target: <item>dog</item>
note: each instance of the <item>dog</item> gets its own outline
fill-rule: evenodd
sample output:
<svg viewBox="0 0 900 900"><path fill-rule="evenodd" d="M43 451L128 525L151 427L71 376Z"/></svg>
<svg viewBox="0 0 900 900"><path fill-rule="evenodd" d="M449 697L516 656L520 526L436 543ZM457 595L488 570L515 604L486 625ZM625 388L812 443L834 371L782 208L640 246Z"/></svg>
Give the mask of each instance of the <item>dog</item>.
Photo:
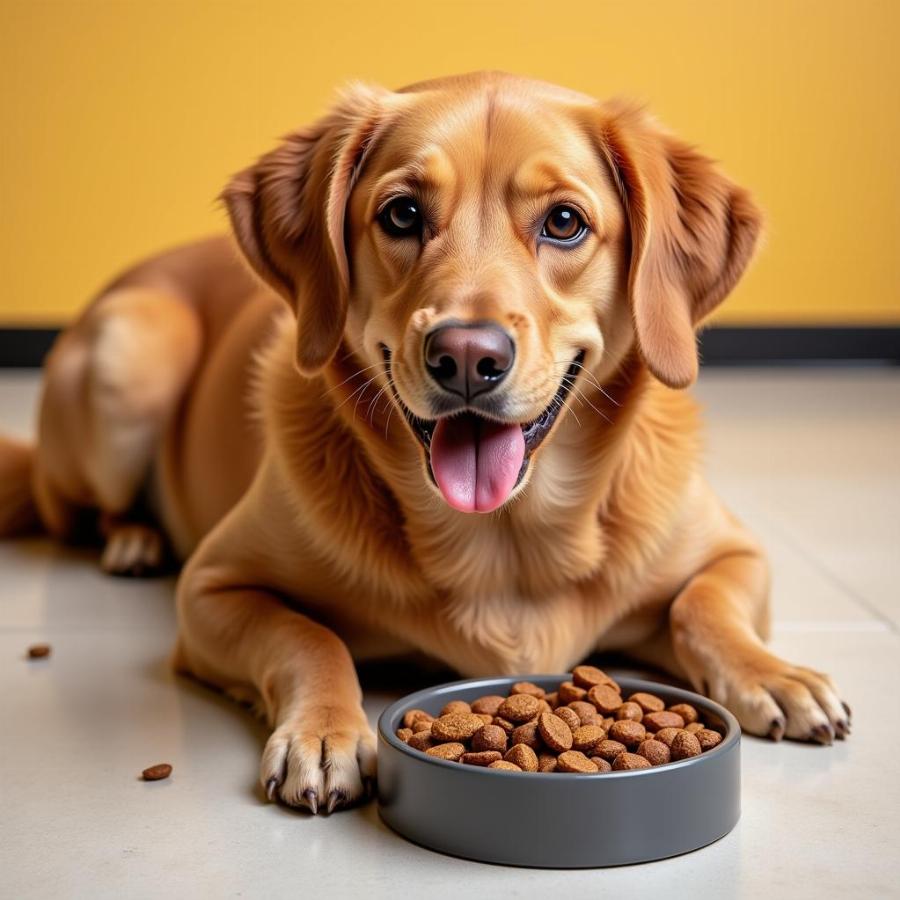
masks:
<svg viewBox="0 0 900 900"><path fill-rule="evenodd" d="M564 671L594 651L620 650L663 667L729 708L750 734L827 743L849 732L849 712L828 676L783 661L767 650L769 576L764 551L707 487L699 468L699 414L686 389L698 374L695 328L733 289L758 247L763 217L748 192L640 108L501 73L480 73L419 83L398 91L353 84L319 122L294 133L231 181L222 195L234 233L168 252L135 267L108 286L57 342L47 361L36 446L4 442L0 453L0 530L12 534L36 520L57 538L72 538L90 521L103 537L102 568L120 574L155 571L167 551L185 563L177 587L178 636L173 658L177 670L257 705L272 729L261 762L261 784L270 799L327 813L365 798L376 774L375 741L363 710L354 661L415 651L467 675Z"/></svg>

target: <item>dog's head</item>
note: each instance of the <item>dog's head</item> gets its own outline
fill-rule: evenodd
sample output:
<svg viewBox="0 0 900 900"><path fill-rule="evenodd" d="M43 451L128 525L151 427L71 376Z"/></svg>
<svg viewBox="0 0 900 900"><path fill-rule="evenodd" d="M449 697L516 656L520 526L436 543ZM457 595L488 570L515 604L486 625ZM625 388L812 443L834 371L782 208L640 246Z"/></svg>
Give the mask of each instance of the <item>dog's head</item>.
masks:
<svg viewBox="0 0 900 900"><path fill-rule="evenodd" d="M233 180L224 194L238 242L254 270L294 306L298 319L297 367L308 376L327 366L345 340L361 364L381 373L425 452L426 468L449 505L464 511L491 511L503 505L524 481L533 451L553 432L573 389L588 395L614 373L633 346L656 377L671 387L685 387L697 376L695 326L731 291L754 252L761 218L747 192L733 184L705 157L664 130L639 109L622 104L601 105L584 95L494 72L429 82L396 93L359 85L349 91L325 119L296 134Z"/></svg>

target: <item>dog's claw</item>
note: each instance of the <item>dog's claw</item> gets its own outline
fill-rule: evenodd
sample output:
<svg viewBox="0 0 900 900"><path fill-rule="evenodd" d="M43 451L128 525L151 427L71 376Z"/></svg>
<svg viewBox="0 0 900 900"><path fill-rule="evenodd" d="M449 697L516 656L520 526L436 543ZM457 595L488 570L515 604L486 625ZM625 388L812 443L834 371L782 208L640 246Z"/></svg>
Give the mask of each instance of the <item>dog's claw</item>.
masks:
<svg viewBox="0 0 900 900"><path fill-rule="evenodd" d="M830 725L818 725L812 729L809 736L809 740L826 746L832 745L835 735Z"/></svg>
<svg viewBox="0 0 900 900"><path fill-rule="evenodd" d="M847 703L842 701L842 706L847 716L848 722L852 719L852 713L851 709Z"/></svg>
<svg viewBox="0 0 900 900"><path fill-rule="evenodd" d="M312 789L308 789L301 794L304 801L305 801L312 815L316 815L318 811L318 796L316 791Z"/></svg>
<svg viewBox="0 0 900 900"><path fill-rule="evenodd" d="M773 741L778 742L782 740L785 730L785 719L777 718L772 720L767 736Z"/></svg>
<svg viewBox="0 0 900 900"><path fill-rule="evenodd" d="M268 800L272 802L275 798L275 793L278 787L278 779L275 777L270 777L266 783L265 792Z"/></svg>
<svg viewBox="0 0 900 900"><path fill-rule="evenodd" d="M845 720L838 720L835 725L835 732L837 739L842 740L850 733L849 723Z"/></svg>
<svg viewBox="0 0 900 900"><path fill-rule="evenodd" d="M344 792L337 790L332 790L329 794L326 806L326 813L331 814L338 805L341 802L345 799Z"/></svg>

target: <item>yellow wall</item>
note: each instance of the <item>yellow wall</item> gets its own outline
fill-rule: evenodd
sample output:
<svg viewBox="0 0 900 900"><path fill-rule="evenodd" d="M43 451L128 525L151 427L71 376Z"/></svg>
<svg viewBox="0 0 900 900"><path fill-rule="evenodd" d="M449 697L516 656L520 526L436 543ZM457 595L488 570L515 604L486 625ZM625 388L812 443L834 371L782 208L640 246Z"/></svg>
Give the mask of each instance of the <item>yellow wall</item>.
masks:
<svg viewBox="0 0 900 900"><path fill-rule="evenodd" d="M736 178L755 189L769 216L769 245L720 318L733 323L900 322L900 3L895 0L627 0L544 0L353 2L169 2L0 0L0 323L63 321L115 270L150 251L224 227L223 214L213 201L228 175L272 144L277 135L319 114L340 82L357 76L395 86L434 75L478 68L503 68L552 80L601 96L624 94L646 99L668 124L718 157Z"/></svg>

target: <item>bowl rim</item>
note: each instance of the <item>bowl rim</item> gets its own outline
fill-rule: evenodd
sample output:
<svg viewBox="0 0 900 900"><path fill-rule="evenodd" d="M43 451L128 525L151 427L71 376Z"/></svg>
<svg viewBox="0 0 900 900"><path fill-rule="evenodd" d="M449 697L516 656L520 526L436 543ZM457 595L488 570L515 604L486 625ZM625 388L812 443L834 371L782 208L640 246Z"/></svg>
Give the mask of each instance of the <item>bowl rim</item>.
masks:
<svg viewBox="0 0 900 900"><path fill-rule="evenodd" d="M718 703L692 691L663 683L627 676L616 677L617 682L627 683L631 692L651 692L660 690L677 697L677 701L707 707L726 724L726 733L721 744L701 755L644 769L591 773L527 772L499 771L476 765L461 766L458 762L441 759L411 748L397 737L389 727L390 720L422 701L453 690L473 688L479 685L501 687L508 687L517 681L566 680L572 674L537 674L506 676L487 676L460 680L438 684L401 697L383 710L377 722L378 736L394 749L423 764L445 767L480 777L496 777L499 773L505 777L534 779L536 777L558 781L565 779L589 780L600 779L660 776L664 773L702 764L708 759L726 752L740 742L741 728L734 715Z"/></svg>

